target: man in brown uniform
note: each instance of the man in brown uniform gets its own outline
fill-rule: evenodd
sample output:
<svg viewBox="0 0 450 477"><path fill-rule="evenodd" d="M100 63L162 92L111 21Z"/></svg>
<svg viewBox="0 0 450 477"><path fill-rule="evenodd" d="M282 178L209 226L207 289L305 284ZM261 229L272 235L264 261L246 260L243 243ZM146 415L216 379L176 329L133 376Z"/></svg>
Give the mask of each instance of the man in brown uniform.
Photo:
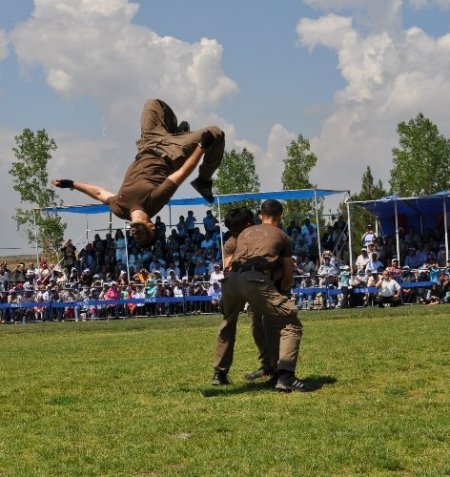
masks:
<svg viewBox="0 0 450 477"><path fill-rule="evenodd" d="M199 177L190 183L208 202L213 202L211 177L220 164L223 156L225 143L223 131L214 126L191 132L186 121L177 126L177 119L171 108L160 99L145 102L141 118L141 139L137 141L138 151L135 161L129 166L121 187L117 195L95 185L73 181L68 179L56 179L51 182L57 187L75 189L88 195L93 198L109 205L113 213L120 218L131 221L131 233L141 245L150 245L156 234L155 227L151 220L152 216L158 213L196 166L204 153L204 159L199 168Z"/></svg>
<svg viewBox="0 0 450 477"><path fill-rule="evenodd" d="M261 378L271 377L276 366L276 362L278 358L278 352L279 340L274 339L270 340L266 335L266 330L263 324L263 317L253 312L251 306L248 306L247 313L251 323L252 332L254 340L259 352L259 359L261 363L261 367L257 372L245 374L245 378L250 381ZM245 228L254 225L254 213L245 207L232 209L224 219L225 226L229 229L230 235L223 248L224 264L224 271L226 274L231 271L231 262L236 249L237 237ZM227 336L234 342L236 334L237 324L237 319L232 321L223 320L218 334ZM222 375L217 372L213 379L212 384L216 385L229 384L228 378L221 379ZM272 350L270 345L274 345L275 350Z"/></svg>
<svg viewBox="0 0 450 477"><path fill-rule="evenodd" d="M230 323L237 320L239 313L246 301L250 304L257 315L264 316L266 326L279 331L279 357L277 365L277 382L275 388L282 391L305 391L309 390L306 384L295 376L295 371L302 332L302 326L297 316L297 307L275 287L270 277L277 264L281 263L282 272L280 289L287 292L291 287L293 278L292 245L290 238L279 228L283 211L281 203L275 200L267 200L262 204L261 211L262 224L249 227L242 231L237 238L236 248L232 261L232 270L223 282L222 290L224 321ZM228 335L226 326L221 326L217 340L215 370L213 381L217 384L228 384L227 375L232 363L234 347L234 336Z"/></svg>
<svg viewBox="0 0 450 477"><path fill-rule="evenodd" d="M258 359L261 365L257 371L250 373L246 373L244 376L247 381L251 381L263 378L271 378L267 383L275 385L274 378L279 352L279 335L276 333L270 333L271 330L264 326L264 318L253 311L252 307L249 304L246 311L251 323L252 334L259 353ZM225 273L231 271L231 264L234 253L236 249L237 237L244 229L255 224L254 213L245 207L233 209L226 216L224 221L225 225L229 230L230 236L224 245L223 249L224 263L224 269ZM228 321L223 319L219 333L227 336L234 341L236 336L237 320ZM220 381L220 373L213 380L214 385L227 384Z"/></svg>

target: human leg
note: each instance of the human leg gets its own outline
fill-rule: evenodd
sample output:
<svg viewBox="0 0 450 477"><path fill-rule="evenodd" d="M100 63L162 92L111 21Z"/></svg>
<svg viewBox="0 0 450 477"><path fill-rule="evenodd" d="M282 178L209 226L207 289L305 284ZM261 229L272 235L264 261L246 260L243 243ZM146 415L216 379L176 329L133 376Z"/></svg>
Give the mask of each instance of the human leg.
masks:
<svg viewBox="0 0 450 477"><path fill-rule="evenodd" d="M268 278L259 272L247 272L239 274L239 288L256 313L264 316L264 325L266 332L269 331L269 336L274 337L279 333L279 358L277 364L277 370L295 371L302 333L302 326L297 316L298 310L295 304L287 297L282 295Z"/></svg>
<svg viewBox="0 0 450 477"><path fill-rule="evenodd" d="M231 367L233 359L234 349L236 334L237 320L240 312L246 300L240 294L236 287L234 274L231 274L222 284L222 293L223 319L219 328L216 344L216 350L215 363L214 367L215 371L226 375Z"/></svg>
<svg viewBox="0 0 450 477"><path fill-rule="evenodd" d="M258 359L260 363L260 368L255 371L244 375L245 379L251 381L255 379L268 377L273 375L275 371L278 353L278 349L279 341L275 343L276 351L271 350L270 344L272 344L270 337L267 333L264 324L264 318L254 312L250 304L246 310L251 322L252 335L259 352Z"/></svg>

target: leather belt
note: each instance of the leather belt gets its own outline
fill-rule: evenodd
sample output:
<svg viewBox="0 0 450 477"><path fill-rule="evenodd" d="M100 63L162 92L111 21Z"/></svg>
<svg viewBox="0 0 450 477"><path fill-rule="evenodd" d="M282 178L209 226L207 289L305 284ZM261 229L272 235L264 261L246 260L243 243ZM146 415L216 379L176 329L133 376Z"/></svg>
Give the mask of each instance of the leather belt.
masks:
<svg viewBox="0 0 450 477"><path fill-rule="evenodd" d="M173 163L171 159L166 153L165 151L157 147L146 147L145 150L164 160L169 169L172 170L173 168Z"/></svg>
<svg viewBox="0 0 450 477"><path fill-rule="evenodd" d="M261 265L243 265L241 266L237 266L233 271L240 273L254 271L262 273L266 275L270 275L270 274L269 270Z"/></svg>

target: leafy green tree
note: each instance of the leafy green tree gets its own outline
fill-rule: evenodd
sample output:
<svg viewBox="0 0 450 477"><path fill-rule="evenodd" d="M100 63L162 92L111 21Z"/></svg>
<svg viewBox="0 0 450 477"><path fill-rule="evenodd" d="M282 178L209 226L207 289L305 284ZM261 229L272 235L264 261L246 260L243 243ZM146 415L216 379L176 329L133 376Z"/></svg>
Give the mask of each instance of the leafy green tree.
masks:
<svg viewBox="0 0 450 477"><path fill-rule="evenodd" d="M14 189L19 195L22 204L28 204L29 208L16 208L16 212L13 217L17 225L17 229L24 232L30 244L34 244L36 239L39 247L46 253L56 253L61 246L66 225L56 213L43 212L35 209L60 206L62 202L53 189L48 188L48 163L51 158L51 152L57 149L55 141L47 135L45 129L34 132L27 128L23 130L22 134L15 136L16 145L13 149L16 160L8 171L13 178ZM34 226L36 222L37 235L36 237Z"/></svg>
<svg viewBox="0 0 450 477"><path fill-rule="evenodd" d="M214 190L216 194L228 194L250 192L259 192L260 185L258 176L256 173L254 158L253 154L245 148L239 153L234 149L230 152L225 152L224 156L219 169L217 177L214 182ZM231 208L246 206L255 211L258 205L258 201L242 201L229 204L221 205L221 216L224 217ZM212 206L213 210L217 213L217 206Z"/></svg>
<svg viewBox="0 0 450 477"><path fill-rule="evenodd" d="M390 176L390 184L392 192L404 197L411 196L426 195L450 188L450 140L440 134L438 128L420 112L416 118L409 121L399 123L397 129L399 140L399 147L393 148L393 166Z"/></svg>
<svg viewBox="0 0 450 477"><path fill-rule="evenodd" d="M309 175L312 169L317 164L317 158L310 150L310 145L309 140L300 135L297 139L292 141L286 148L287 157L283 161L284 165L284 169L282 173L282 190L310 189L314 187L309 180ZM301 219L309 215L315 215L315 205L313 200L293 200L287 202L284 207L286 220ZM319 208L323 203L318 201Z"/></svg>
<svg viewBox="0 0 450 477"><path fill-rule="evenodd" d="M384 188L382 181L375 182L370 166L367 167L362 177L360 192L351 196L349 200L352 201L358 201L377 200L387 195L387 192ZM368 224L375 222L375 217L363 208L358 206L352 206L351 213L351 221L353 250L354 254L358 254L361 246L361 238ZM347 208L345 204L341 202L340 207L343 215L347 218Z"/></svg>

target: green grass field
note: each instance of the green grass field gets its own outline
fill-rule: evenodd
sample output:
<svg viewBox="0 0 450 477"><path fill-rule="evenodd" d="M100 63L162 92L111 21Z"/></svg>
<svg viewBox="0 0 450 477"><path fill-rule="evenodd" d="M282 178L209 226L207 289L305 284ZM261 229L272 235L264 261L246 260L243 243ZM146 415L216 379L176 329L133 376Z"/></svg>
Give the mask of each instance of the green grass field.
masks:
<svg viewBox="0 0 450 477"><path fill-rule="evenodd" d="M311 393L278 393L262 386L245 384L241 374L257 368L256 353L246 316L240 318L235 360L231 374L234 385L216 388L210 385L216 331L220 316L205 316L101 322L58 323L2 326L0 356L0 476L141 476L422 476L433 477L450 475L450 403L449 306L314 312L300 314L305 328L297 374L316 384L320 389Z"/></svg>

